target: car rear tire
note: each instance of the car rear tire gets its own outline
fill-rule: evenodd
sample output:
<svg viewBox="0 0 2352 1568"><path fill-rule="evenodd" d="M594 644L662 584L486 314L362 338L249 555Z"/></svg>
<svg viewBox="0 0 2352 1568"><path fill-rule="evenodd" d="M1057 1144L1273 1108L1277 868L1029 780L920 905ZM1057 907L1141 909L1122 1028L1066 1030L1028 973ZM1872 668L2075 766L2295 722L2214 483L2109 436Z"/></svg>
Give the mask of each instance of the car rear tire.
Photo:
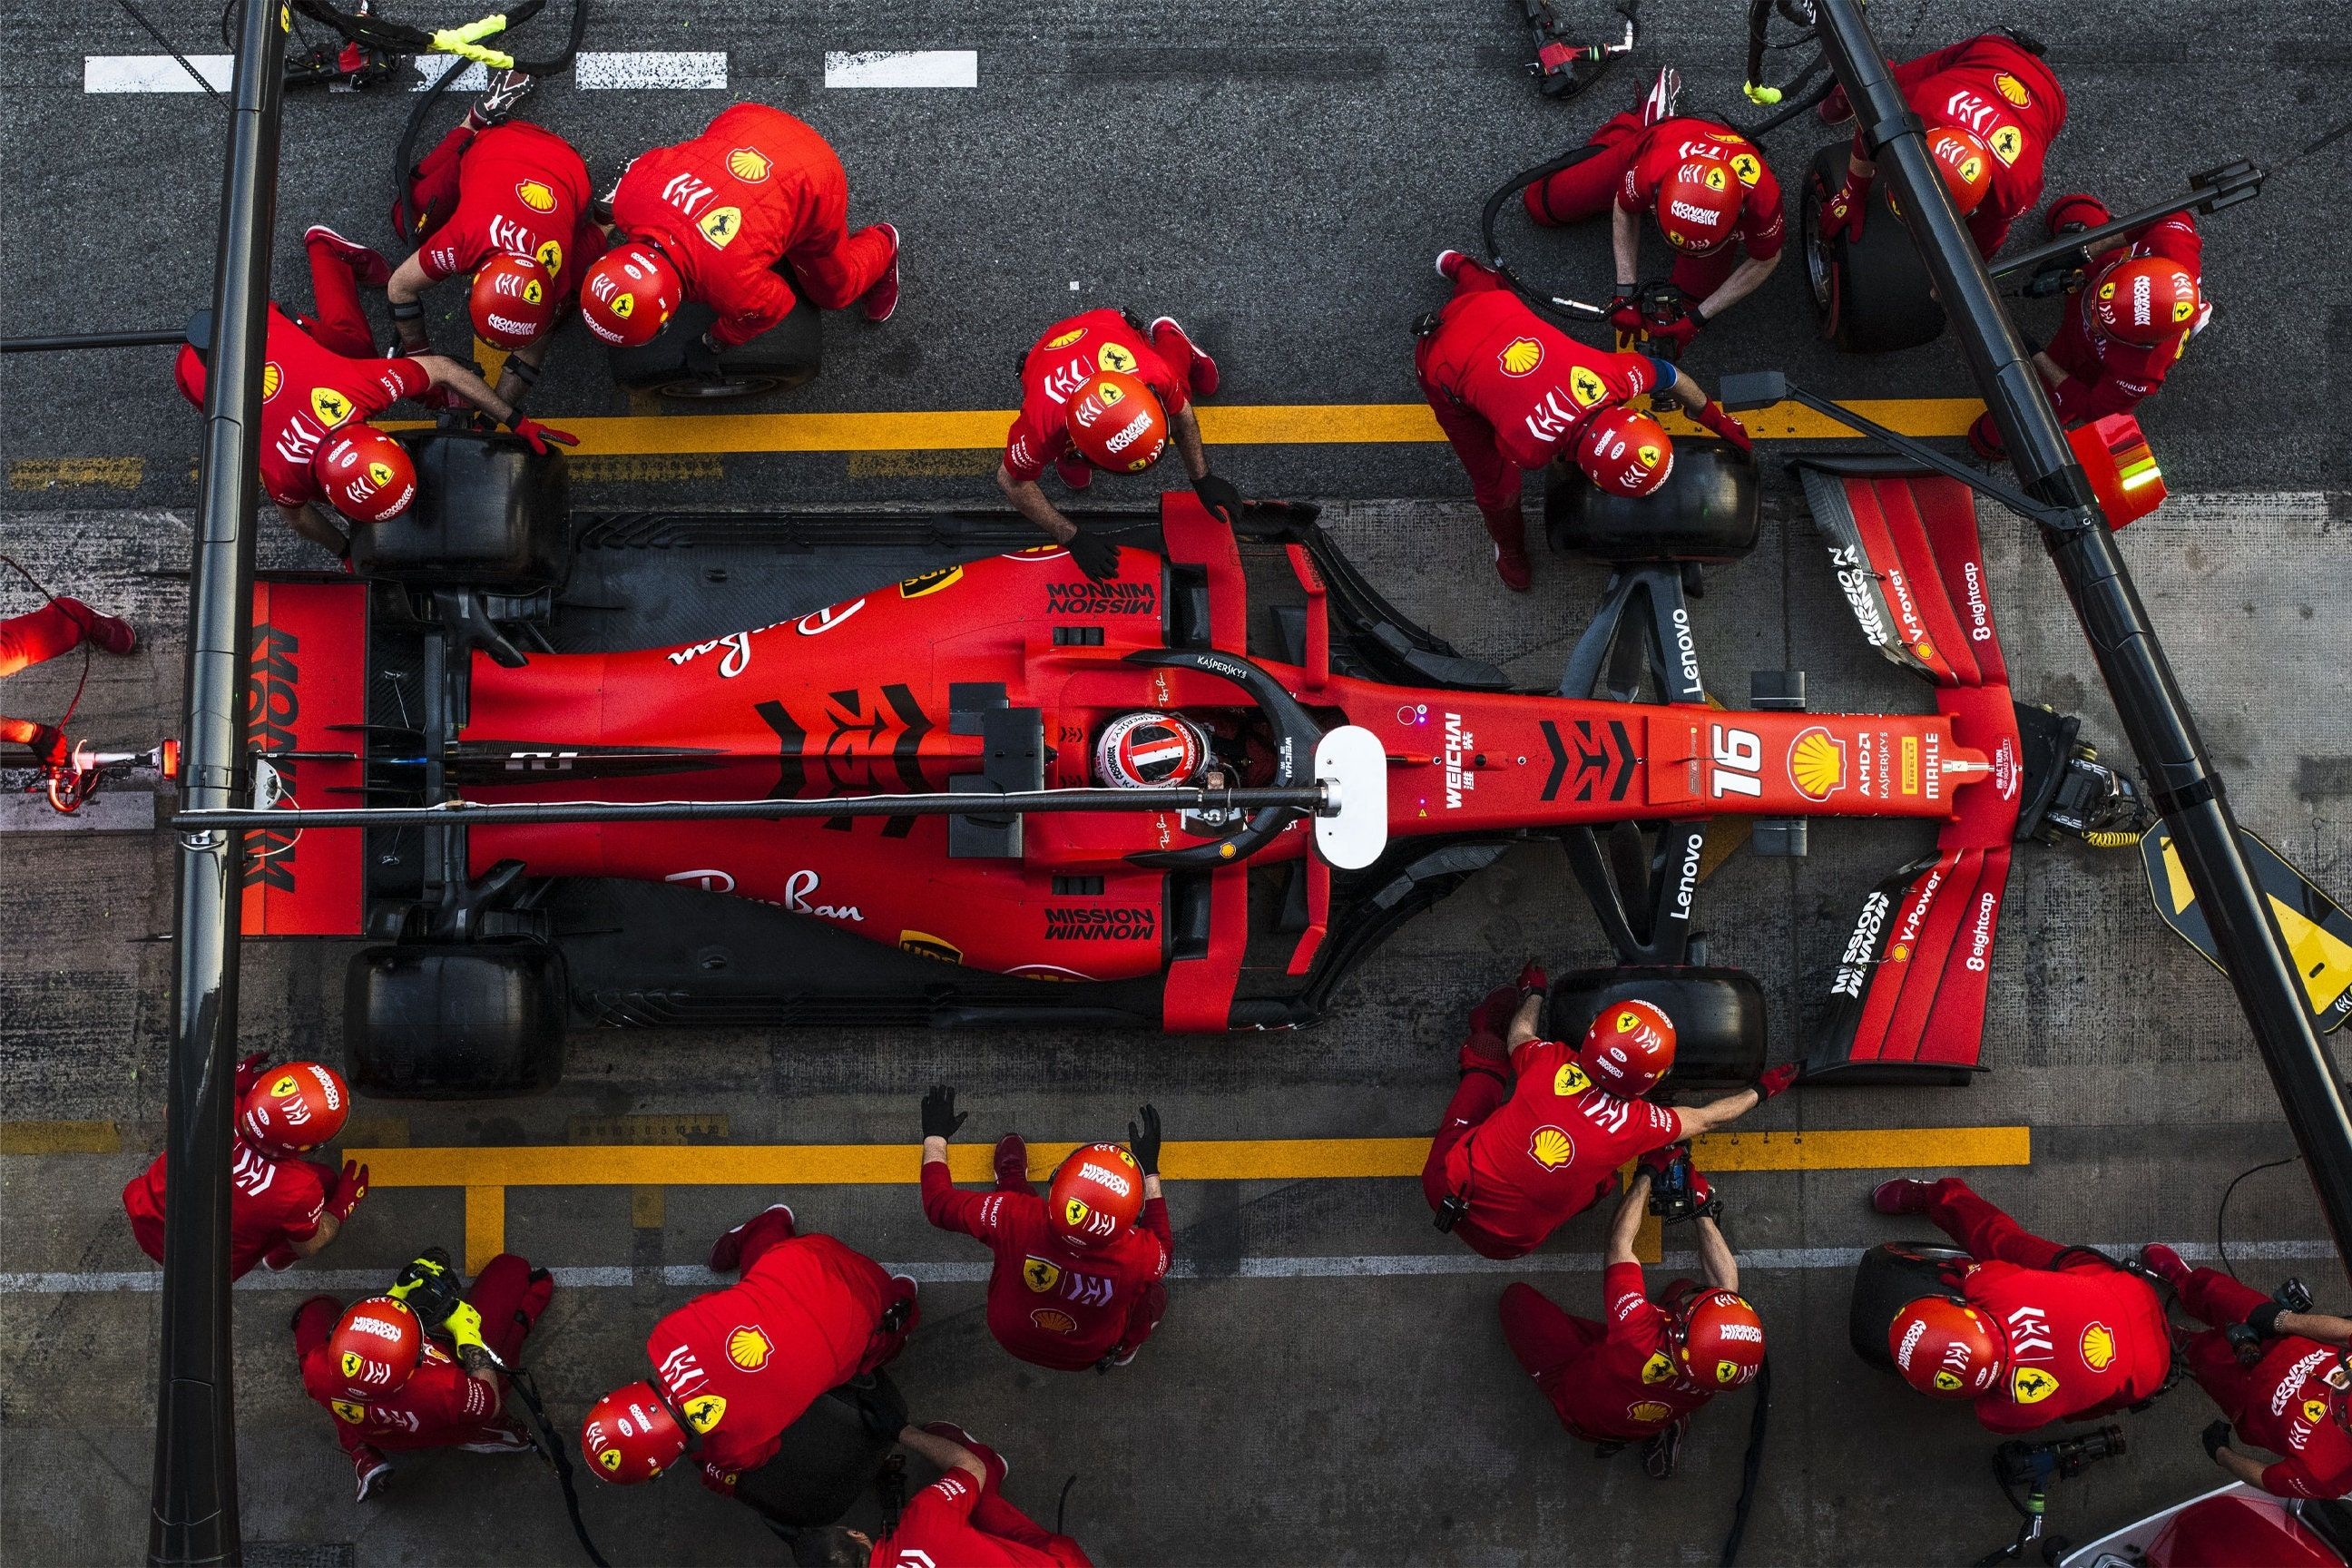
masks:
<svg viewBox="0 0 2352 1568"><path fill-rule="evenodd" d="M1888 185L1882 179L1874 189L1860 240L1822 241L1819 217L1823 205L1843 185L1849 145L1841 142L1821 149L1810 168L1801 204L1800 245L1822 336L1842 351L1861 353L1891 353L1933 342L1945 330L1945 312L1930 293L1931 279L1908 233L1889 205Z"/></svg>
<svg viewBox="0 0 2352 1568"><path fill-rule="evenodd" d="M622 387L681 401L698 402L736 399L790 390L814 378L822 363L821 314L803 294L782 322L747 343L720 352L717 373L707 374L687 369L686 349L714 324L718 316L709 306L694 302L682 307L661 335L640 348L610 350L612 376Z"/></svg>
<svg viewBox="0 0 2352 1568"><path fill-rule="evenodd" d="M1723 563L1741 559L1754 549L1759 536L1758 471L1753 458L1718 438L1685 436L1675 437L1673 467L1665 484L1651 496L1634 499L1603 493L1572 463L1555 464L1548 472L1545 510L1548 537L1553 549L1612 563L1665 562Z"/></svg>
<svg viewBox="0 0 2352 1568"><path fill-rule="evenodd" d="M1550 1038L1576 1042L1605 1008L1625 1000L1642 999L1658 1005L1676 1026L1675 1064L1666 1082L1681 1088L1734 1088L1750 1083L1764 1069L1767 1046L1765 1005L1759 983L1745 971L1718 967L1632 965L1570 973L1554 984L1549 1000L1548 1032Z"/></svg>
<svg viewBox="0 0 2352 1568"><path fill-rule="evenodd" d="M431 429L399 435L417 470L417 495L406 511L383 522L352 528L352 568L362 577L427 588L473 588L521 595L561 586L569 574L571 560L567 464L560 449L535 455L520 437L501 433Z"/></svg>
<svg viewBox="0 0 2352 1568"><path fill-rule="evenodd" d="M1924 1296L1949 1291L1942 1278L1945 1269L1969 1258L1963 1250L1945 1244L1887 1242L1865 1251L1856 1267L1850 1306L1849 1336L1854 1352L1866 1363L1891 1373L1896 1370L1888 1344L1889 1329L1896 1314L1908 1303Z"/></svg>
<svg viewBox="0 0 2352 1568"><path fill-rule="evenodd" d="M345 987L345 1047L351 1079L359 1091L382 1098L438 1100L504 1098L542 1092L562 1078L567 1016L567 969L560 951L538 942L500 944L420 943L370 948L350 961Z"/></svg>

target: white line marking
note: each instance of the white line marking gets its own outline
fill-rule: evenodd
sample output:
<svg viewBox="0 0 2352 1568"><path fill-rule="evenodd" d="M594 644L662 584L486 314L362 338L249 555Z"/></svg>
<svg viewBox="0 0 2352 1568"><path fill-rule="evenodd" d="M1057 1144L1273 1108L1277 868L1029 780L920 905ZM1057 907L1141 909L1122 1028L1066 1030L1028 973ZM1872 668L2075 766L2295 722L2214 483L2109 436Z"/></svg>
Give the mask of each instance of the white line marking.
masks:
<svg viewBox="0 0 2352 1568"><path fill-rule="evenodd" d="M480 62L471 62L459 71L446 89L451 92L485 92L488 88L488 69ZM446 57L431 55L415 61L416 79L412 88L414 91L427 91L448 68Z"/></svg>
<svg viewBox="0 0 2352 1568"><path fill-rule="evenodd" d="M824 86L829 89L972 89L977 87L977 52L969 50L827 52L824 58Z"/></svg>
<svg viewBox="0 0 2352 1568"><path fill-rule="evenodd" d="M572 71L574 85L583 90L650 89L724 89L729 86L728 55L723 51L659 51L583 52L576 58Z"/></svg>
<svg viewBox="0 0 2352 1568"><path fill-rule="evenodd" d="M1599 1273L1601 1266L1598 1253L1548 1253L1504 1262L1465 1253L1437 1255L1337 1255L1243 1258L1234 1274L1210 1277L1258 1279ZM0 1273L0 1295L55 1295L159 1291L162 1274L152 1269L132 1271ZM644 1283L710 1289L723 1280L701 1265L671 1265L644 1273L629 1266L552 1268L555 1281L565 1288L626 1288ZM371 1292L383 1288L390 1269L297 1269L279 1274L259 1271L236 1282L238 1291ZM1864 1249L1857 1247L1751 1250L1738 1255L1742 1268L1753 1272L1850 1268ZM885 1263L889 1273L908 1275L921 1284L978 1284L989 1279L992 1265L982 1262ZM2274 1261L2334 1258L2335 1247L2324 1239L2236 1243L2231 1249L2233 1259ZM2215 1262L2218 1254L2212 1246L2178 1242L2173 1248L2190 1262ZM1696 1254L1670 1253L1656 1267L1668 1271L1697 1268ZM1203 1278L1196 1264L1179 1258L1169 1277L1194 1281ZM2136 1255L2137 1244L2101 1244L2096 1249L2119 1259Z"/></svg>
<svg viewBox="0 0 2352 1568"><path fill-rule="evenodd" d="M196 93L204 90L170 55L133 55L130 56L87 56L84 64L84 91L88 93ZM229 54L189 55L188 60L217 91L226 92L231 88L234 59Z"/></svg>

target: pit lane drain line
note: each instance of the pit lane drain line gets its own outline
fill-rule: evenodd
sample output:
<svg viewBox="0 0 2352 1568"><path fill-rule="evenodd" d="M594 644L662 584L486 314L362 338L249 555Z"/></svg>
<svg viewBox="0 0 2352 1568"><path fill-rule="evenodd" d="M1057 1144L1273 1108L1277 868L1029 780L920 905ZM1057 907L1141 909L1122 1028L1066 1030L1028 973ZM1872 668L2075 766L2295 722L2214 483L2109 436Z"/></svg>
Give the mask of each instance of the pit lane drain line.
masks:
<svg viewBox="0 0 2352 1568"><path fill-rule="evenodd" d="M1330 1279L1601 1273L1599 1253L1541 1253L1503 1262L1462 1252L1439 1255L1343 1255L1244 1258L1234 1269L1203 1276L1196 1264L1179 1258L1170 1278L1186 1281ZM161 1289L161 1271L0 1272L0 1295L153 1294ZM709 1289L720 1279L698 1264L655 1268L625 1267L553 1268L554 1279L564 1289L625 1289L645 1284L695 1289ZM283 1274L256 1273L236 1282L238 1292L338 1293L361 1294L381 1289L390 1270L297 1268ZM1851 1268L1864 1249L1857 1247L1740 1250L1742 1271L1769 1272ZM976 1285L986 1281L992 1265L980 1262L886 1262L890 1272L907 1274L924 1285ZM2277 1240L2231 1245L2232 1258L2292 1262L2335 1257L2334 1245L2326 1240ZM2178 1241L2168 1244L2191 1263L2213 1263L2219 1255L2211 1245ZM1698 1267L1695 1253L1667 1253L1661 1267L1686 1270ZM2104 1242L2094 1245L2111 1256L2129 1256L2138 1243Z"/></svg>

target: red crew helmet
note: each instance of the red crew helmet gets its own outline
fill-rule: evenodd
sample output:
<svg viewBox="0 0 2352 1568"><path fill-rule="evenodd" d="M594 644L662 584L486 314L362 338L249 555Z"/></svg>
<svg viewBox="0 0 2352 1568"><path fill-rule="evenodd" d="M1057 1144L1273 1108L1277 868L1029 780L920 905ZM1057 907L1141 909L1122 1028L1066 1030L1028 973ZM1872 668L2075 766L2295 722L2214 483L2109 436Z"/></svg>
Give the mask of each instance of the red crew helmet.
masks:
<svg viewBox="0 0 2352 1568"><path fill-rule="evenodd" d="M351 1094L343 1079L334 1069L316 1061L292 1061L267 1073L243 1098L236 1126L246 1140L266 1153L278 1158L301 1153L331 1142L341 1132L349 1114Z"/></svg>
<svg viewBox="0 0 2352 1568"><path fill-rule="evenodd" d="M362 422L331 433L312 458L312 473L331 507L341 515L357 522L379 523L403 513L414 500L416 471L405 449L390 435Z"/></svg>
<svg viewBox="0 0 2352 1568"><path fill-rule="evenodd" d="M1898 1371L1913 1387L1936 1398L1969 1399L1994 1386L2001 1378L2007 1359L2006 1346L1994 1321L1975 1309L1950 1296L1928 1296L1913 1300L1900 1310L1890 1324L1888 1344Z"/></svg>
<svg viewBox="0 0 2352 1568"><path fill-rule="evenodd" d="M2109 267L2093 288L2089 314L2091 323L2102 336L2142 347L2155 347L2187 333L2195 321L2200 304L2197 279L2179 262L2159 257L2125 258Z"/></svg>
<svg viewBox="0 0 2352 1568"><path fill-rule="evenodd" d="M1577 446L1577 464L1596 487L1609 494L1638 499L1654 492L1666 481L1674 462L1674 446L1661 425L1647 415L1636 413L1619 405L1600 410L1588 422Z"/></svg>
<svg viewBox="0 0 2352 1568"><path fill-rule="evenodd" d="M1710 1289L1696 1295L1685 1307L1682 1332L1675 1352L1687 1379L1703 1386L1718 1389L1740 1386L1755 1378L1766 1357L1764 1332L1759 1314L1743 1297L1728 1289Z"/></svg>
<svg viewBox="0 0 2352 1568"><path fill-rule="evenodd" d="M1627 1100L1648 1093L1672 1068L1675 1055L1676 1037L1674 1023L1659 1006L1643 999L1629 999L1606 1005L1588 1028L1578 1052L1578 1063L1599 1088Z"/></svg>
<svg viewBox="0 0 2352 1568"><path fill-rule="evenodd" d="M1720 247L1731 238L1746 191L1729 166L1723 162L1696 159L1685 162L1659 184L1654 212L1662 232L1677 252L1701 256Z"/></svg>
<svg viewBox="0 0 2352 1568"><path fill-rule="evenodd" d="M1131 374L1106 371L1086 383L1067 405L1067 426L1072 445L1094 466L1112 472L1138 472L1149 468L1164 453L1169 442L1169 419L1160 401L1146 383Z"/></svg>
<svg viewBox="0 0 2352 1568"><path fill-rule="evenodd" d="M1130 1152L1122 1144L1100 1142L1080 1146L1066 1158L1052 1178L1047 1197L1048 1218L1057 1234L1071 1247L1084 1248L1109 1246L1129 1231L1144 1205L1143 1173Z"/></svg>
<svg viewBox="0 0 2352 1568"><path fill-rule="evenodd" d="M420 1359L424 1343L423 1328L414 1310L392 1296L377 1296L361 1300L345 1312L327 1340L327 1348L347 1398L361 1402L396 1393L409 1381Z"/></svg>
<svg viewBox="0 0 2352 1568"><path fill-rule="evenodd" d="M688 1450L689 1436L650 1382L637 1381L609 1392L590 1406L581 1428L581 1451L592 1472L609 1483L626 1486L642 1483L660 1475Z"/></svg>
<svg viewBox="0 0 2352 1568"><path fill-rule="evenodd" d="M557 303L553 282L546 268L535 258L501 253L487 259L473 275L468 301L469 314L476 335L493 347L509 351L524 347L545 333L551 322Z"/></svg>
<svg viewBox="0 0 2352 1568"><path fill-rule="evenodd" d="M653 245L641 240L627 240L613 247L585 270L580 287L581 317L591 331L605 342L619 347L639 347L656 337L683 301L683 284L675 268Z"/></svg>
<svg viewBox="0 0 2352 1568"><path fill-rule="evenodd" d="M1956 213L1965 217L1979 206L1990 187L1993 155L1984 140L1972 131L1958 125L1941 125L1927 132L1927 148L1942 178Z"/></svg>

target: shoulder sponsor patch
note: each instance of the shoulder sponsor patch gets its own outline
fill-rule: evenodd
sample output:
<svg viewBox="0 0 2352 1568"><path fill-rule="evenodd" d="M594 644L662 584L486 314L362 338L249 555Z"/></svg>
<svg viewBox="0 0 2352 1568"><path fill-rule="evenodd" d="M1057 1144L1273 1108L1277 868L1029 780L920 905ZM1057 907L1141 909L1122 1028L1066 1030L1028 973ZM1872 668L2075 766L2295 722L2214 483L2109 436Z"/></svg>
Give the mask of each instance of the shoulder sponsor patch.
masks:
<svg viewBox="0 0 2352 1568"><path fill-rule="evenodd" d="M327 387L313 387L310 392L309 405L315 417L328 429L333 429L350 418L354 411L348 397L338 390ZM280 1080L289 1086L281 1092L290 1093L292 1079ZM281 1093L280 1089L273 1085L272 1095Z"/></svg>
<svg viewBox="0 0 2352 1568"><path fill-rule="evenodd" d="M262 395L265 402L274 398L280 387L282 381L282 374L278 365L274 362L265 363L262 384Z"/></svg>
<svg viewBox="0 0 2352 1568"><path fill-rule="evenodd" d="M2114 1332L2104 1322L2093 1321L2084 1328L2079 1339L2079 1352L2086 1366L2094 1372L2104 1371L2115 1362L2116 1347Z"/></svg>
<svg viewBox="0 0 2352 1568"><path fill-rule="evenodd" d="M1994 85L2000 96L2012 106L2021 108L2030 106L2032 100L2029 91L2019 79L2007 71L1995 74Z"/></svg>
<svg viewBox="0 0 2352 1568"><path fill-rule="evenodd" d="M1087 330L1082 327L1073 329L1056 335L1046 342L1044 346L1048 351L1059 350L1069 346L1082 340L1087 334Z"/></svg>
<svg viewBox="0 0 2352 1568"><path fill-rule="evenodd" d="M1570 1164L1574 1160L1574 1145L1568 1132L1556 1125L1547 1124L1536 1129L1531 1137L1528 1151L1529 1157L1546 1171L1557 1171Z"/></svg>
<svg viewBox="0 0 2352 1568"><path fill-rule="evenodd" d="M1498 355L1498 365L1504 374L1516 377L1526 376L1539 368L1545 356L1542 343L1535 338L1521 336L1506 344Z"/></svg>
<svg viewBox="0 0 2352 1568"><path fill-rule="evenodd" d="M542 214L551 213L556 205L556 196L551 188L543 182L528 179L518 183L515 188L517 199L532 211Z"/></svg>
<svg viewBox="0 0 2352 1568"><path fill-rule="evenodd" d="M2004 125L1996 128L1988 139L1988 145L2003 165L2013 165L2025 149L2023 132L2015 125Z"/></svg>
<svg viewBox="0 0 2352 1568"><path fill-rule="evenodd" d="M546 269L551 278L560 272L563 262L563 252L561 244L552 238L541 242L533 252L534 257Z"/></svg>
<svg viewBox="0 0 2352 1568"><path fill-rule="evenodd" d="M693 1430L705 1436L718 1426L723 1419L729 1404L723 1395L709 1394L698 1395L685 1401L681 1408Z"/></svg>
<svg viewBox="0 0 2352 1568"><path fill-rule="evenodd" d="M758 1372L766 1365L773 1353L772 1342L761 1329L755 1325L741 1325L732 1331L726 1342L726 1355L731 1364L745 1372Z"/></svg>
<svg viewBox="0 0 2352 1568"><path fill-rule="evenodd" d="M1121 344L1108 342L1101 345L1097 352L1097 363L1102 372L1124 374L1133 373L1139 363L1134 353Z"/></svg>
<svg viewBox="0 0 2352 1568"><path fill-rule="evenodd" d="M1062 1278L1062 1268L1050 1261L1032 1256L1024 1260L1021 1272L1023 1282L1033 1293L1050 1293Z"/></svg>
<svg viewBox="0 0 2352 1568"><path fill-rule="evenodd" d="M715 248L723 250L734 241L740 230L741 216L740 207L729 205L715 208L698 218L694 224L698 233Z"/></svg>
<svg viewBox="0 0 2352 1568"><path fill-rule="evenodd" d="M731 175L747 184L764 183L772 173L772 162L755 148L742 145L730 151L726 157L726 167Z"/></svg>
<svg viewBox="0 0 2352 1568"><path fill-rule="evenodd" d="M1731 168L1744 187L1752 187L1757 184L1762 172L1762 162L1751 152L1740 151L1733 154L1729 161Z"/></svg>
<svg viewBox="0 0 2352 1568"><path fill-rule="evenodd" d="M1607 399L1607 386L1598 373L1586 366L1578 366L1571 371L1569 380L1569 394L1580 408L1589 409Z"/></svg>
<svg viewBox="0 0 2352 1568"><path fill-rule="evenodd" d="M366 1407L362 1405L342 1400L331 1401L331 1407L335 1415L346 1424L358 1425L365 1421L367 1415Z"/></svg>
<svg viewBox="0 0 2352 1568"><path fill-rule="evenodd" d="M2032 1366L2021 1366L2012 1373L2010 1391L2013 1401L2020 1405L2029 1405L2040 1403L2055 1394L2061 1385L2057 1378L2042 1368Z"/></svg>
<svg viewBox="0 0 2352 1568"><path fill-rule="evenodd" d="M1670 1406L1659 1401L1636 1401L1628 1405L1626 1414L1629 1419L1643 1425L1653 1425L1664 1422L1672 1416L1673 1412Z"/></svg>
<svg viewBox="0 0 2352 1568"><path fill-rule="evenodd" d="M1675 1364L1664 1350L1653 1352L1642 1369L1641 1379L1645 1385L1654 1385L1671 1381L1675 1374Z"/></svg>
<svg viewBox="0 0 2352 1568"><path fill-rule="evenodd" d="M1578 1063L1572 1060L1562 1063L1555 1074L1552 1088L1556 1096L1566 1097L1580 1093L1591 1087L1591 1081Z"/></svg>

